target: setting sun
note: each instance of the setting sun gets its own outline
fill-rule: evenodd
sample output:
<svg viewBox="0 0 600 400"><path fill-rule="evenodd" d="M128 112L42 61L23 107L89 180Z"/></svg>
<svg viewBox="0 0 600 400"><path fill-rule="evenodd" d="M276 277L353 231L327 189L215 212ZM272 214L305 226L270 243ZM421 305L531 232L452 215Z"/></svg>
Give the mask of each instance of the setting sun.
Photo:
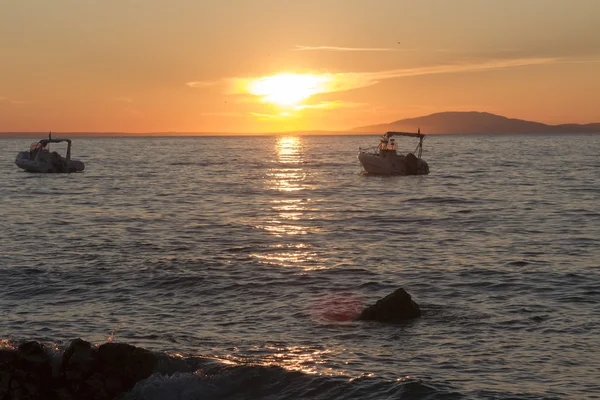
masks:
<svg viewBox="0 0 600 400"><path fill-rule="evenodd" d="M322 75L285 73L281 73L276 75L264 77L252 80L247 85L247 90L250 94L261 97L262 101L281 106L294 106L313 95L325 91L330 79L327 75Z"/></svg>

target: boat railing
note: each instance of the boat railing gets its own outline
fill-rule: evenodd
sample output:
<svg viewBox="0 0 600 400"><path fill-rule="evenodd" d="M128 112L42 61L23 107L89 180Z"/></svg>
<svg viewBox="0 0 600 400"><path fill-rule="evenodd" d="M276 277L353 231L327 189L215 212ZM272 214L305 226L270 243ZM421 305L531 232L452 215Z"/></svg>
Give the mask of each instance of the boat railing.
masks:
<svg viewBox="0 0 600 400"><path fill-rule="evenodd" d="M359 147L359 152L370 153L375 153L379 150L379 146L372 146L370 147Z"/></svg>

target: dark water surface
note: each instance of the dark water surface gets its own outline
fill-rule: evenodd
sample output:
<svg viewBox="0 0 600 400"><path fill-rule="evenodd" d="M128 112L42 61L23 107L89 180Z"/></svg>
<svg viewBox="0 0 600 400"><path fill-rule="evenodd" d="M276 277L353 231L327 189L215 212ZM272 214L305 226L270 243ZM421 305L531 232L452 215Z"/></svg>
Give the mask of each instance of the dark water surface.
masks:
<svg viewBox="0 0 600 400"><path fill-rule="evenodd" d="M1 217L0 244L0 339L41 341L61 348L77 336L98 344L111 339L182 356L204 364L195 374L154 375L134 388L131 398L172 399L240 398L475 399L600 398L600 135L462 136L428 136L423 156L430 165L431 175L415 177L364 177L356 157L358 147L376 145L377 136L144 138L74 138L73 156L86 162L85 173L48 175L22 172L13 164L17 152L28 148L31 139L1 139L0 168ZM393 325L350 321L353 313L400 287L405 288L421 306L425 316L413 322Z"/></svg>

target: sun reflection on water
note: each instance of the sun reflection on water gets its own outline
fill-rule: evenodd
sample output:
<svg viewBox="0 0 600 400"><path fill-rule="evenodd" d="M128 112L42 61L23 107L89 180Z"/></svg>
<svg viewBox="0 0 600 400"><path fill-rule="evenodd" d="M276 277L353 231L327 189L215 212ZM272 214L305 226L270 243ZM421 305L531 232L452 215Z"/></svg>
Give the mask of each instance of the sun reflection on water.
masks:
<svg viewBox="0 0 600 400"><path fill-rule="evenodd" d="M322 349L308 348L304 346L292 346L279 348L273 347L267 349L275 352L265 358L264 365L278 366L291 371L299 371L308 374L326 373L330 376L334 371L321 367L326 363L325 358L330 351Z"/></svg>
<svg viewBox="0 0 600 400"><path fill-rule="evenodd" d="M285 136L278 138L275 147L277 158L275 162L277 166L268 170L266 182L267 189L275 190L283 194L292 195L307 189L306 181L307 175L302 166L304 162L303 145L300 137ZM262 228L271 233L278 235L295 235L308 233L308 228L300 224L306 211L306 203L310 200L303 198L282 198L276 196L271 202L272 208L277 214Z"/></svg>
<svg viewBox="0 0 600 400"><path fill-rule="evenodd" d="M263 346L252 346L248 350L252 355L246 355L242 356L235 354L230 354L218 359L222 362L229 365L250 365L273 366L279 367L291 371L296 371L308 374L328 375L329 376L344 375L348 372L333 368L328 365L333 352L318 346L284 346L272 344Z"/></svg>
<svg viewBox="0 0 600 400"><path fill-rule="evenodd" d="M255 226L280 239L284 242L271 247L268 251L257 252L251 255L261 263L289 267L295 267L310 270L321 268L315 253L309 249L307 245L299 242L303 236L320 231L319 227L313 226L310 222L311 218L308 214L310 201L305 192L311 189L311 185L307 183L309 176L305 168L304 144L301 137L287 136L277 137L275 144L272 166L266 173L264 180L264 186L266 191L272 194L270 202L270 210L265 217L264 222Z"/></svg>

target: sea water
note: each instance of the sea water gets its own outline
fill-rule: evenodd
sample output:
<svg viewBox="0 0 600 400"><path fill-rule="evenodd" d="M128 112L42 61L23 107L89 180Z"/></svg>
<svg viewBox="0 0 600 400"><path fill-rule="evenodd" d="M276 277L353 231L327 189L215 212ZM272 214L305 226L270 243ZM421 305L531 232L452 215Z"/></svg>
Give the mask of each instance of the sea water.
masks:
<svg viewBox="0 0 600 400"><path fill-rule="evenodd" d="M72 155L87 165L83 174L35 174L21 171L13 164L17 152L29 148L29 138L0 139L0 338L12 343L31 339L61 349L77 336L97 344L112 340L167 353L197 364L194 372L173 370L138 383L129 395L140 398L232 399L255 398L379 399L394 398L419 399L571 399L600 398L600 135L428 135L423 154L431 169L429 176L387 177L364 175L357 159L358 148L377 145L378 136L159 137L119 138L74 138ZM397 324L352 321L357 312L402 286L424 311L421 319ZM402 140L398 146L412 151L417 143Z"/></svg>

